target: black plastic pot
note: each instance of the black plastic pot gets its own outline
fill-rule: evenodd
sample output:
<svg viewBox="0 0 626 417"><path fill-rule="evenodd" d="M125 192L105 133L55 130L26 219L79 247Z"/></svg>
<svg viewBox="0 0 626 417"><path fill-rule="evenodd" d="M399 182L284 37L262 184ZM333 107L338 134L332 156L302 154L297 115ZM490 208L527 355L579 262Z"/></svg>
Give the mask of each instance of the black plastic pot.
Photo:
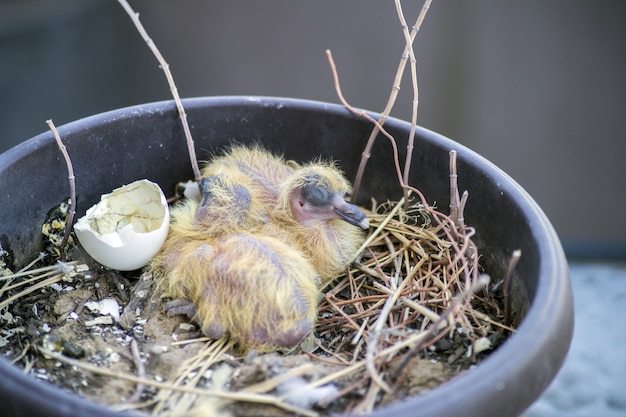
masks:
<svg viewBox="0 0 626 417"><path fill-rule="evenodd" d="M573 328L573 304L567 264L558 238L545 215L528 194L507 175L487 160L457 143L430 131L418 127L411 182L442 209L449 205L448 152L452 149L457 151L460 190L469 190L469 201L465 211L466 223L478 229L476 241L483 256L482 263L492 277L502 277L513 249L522 249L522 257L516 270L514 289L514 311L522 319L516 333L474 369L428 392L377 410L372 414L378 416L516 416L532 404L552 380L561 366L570 344ZM242 143L259 142L291 159L308 160L315 156L334 157L352 179L358 165L363 147L371 129L371 124L336 105L291 99L255 97L216 97L184 100L199 159L207 159L210 153L234 141ZM76 121L58 128L73 160L78 198L78 216L99 199L101 194L140 178L147 178L160 184L166 192L172 190L177 182L190 179L192 175L182 129L173 102L167 101L121 109ZM69 196L65 163L51 134L43 133L0 155L0 243L11 252L16 265L23 265L40 251L40 227L48 210ZM3 416L116 416L120 414L25 375L2 358L0 362L0 398ZM359 196L365 204L370 197L398 199L400 192L393 169L391 148L387 139L381 136L374 147ZM385 127L398 140L401 158L409 128L407 123L390 118Z"/></svg>

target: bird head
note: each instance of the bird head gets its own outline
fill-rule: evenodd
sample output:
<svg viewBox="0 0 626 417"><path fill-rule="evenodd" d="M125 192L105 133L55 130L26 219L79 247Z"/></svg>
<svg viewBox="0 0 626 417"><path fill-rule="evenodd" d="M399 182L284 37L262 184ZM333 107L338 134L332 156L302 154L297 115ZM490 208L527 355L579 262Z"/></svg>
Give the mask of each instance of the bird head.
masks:
<svg viewBox="0 0 626 417"><path fill-rule="evenodd" d="M364 213L355 206L345 201L345 194L351 192L351 187L339 169L333 164L316 162L303 167L295 172L293 176L285 185L286 189L281 194L289 198L287 202L295 220L302 225L306 226L321 222L325 222L335 219L340 219L365 230L369 229L369 223Z"/></svg>

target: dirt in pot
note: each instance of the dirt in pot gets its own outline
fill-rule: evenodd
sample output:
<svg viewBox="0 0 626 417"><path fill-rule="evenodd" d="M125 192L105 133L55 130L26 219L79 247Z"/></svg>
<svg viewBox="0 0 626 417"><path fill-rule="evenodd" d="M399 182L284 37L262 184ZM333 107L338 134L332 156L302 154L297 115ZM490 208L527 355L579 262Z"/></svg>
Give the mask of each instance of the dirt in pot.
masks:
<svg viewBox="0 0 626 417"><path fill-rule="evenodd" d="M59 262L58 237L63 233L66 203L54 210L43 228L46 250L31 264L16 273L9 270L8 253L3 255L0 302L0 346L3 357L33 376L112 408L167 415L180 415L194 411L209 411L231 416L319 415L369 412L378 407L430 389L466 371L493 351L514 330L504 324L503 277L492 277L489 284L480 270L478 249L471 243L471 228L455 226L448 218L412 199L407 206L404 202L376 204L366 211L372 231L361 255L344 274L322 289L315 332L291 352L241 354L229 339L210 340L203 338L197 325L183 316L168 316L163 309L165 301L154 292L152 274L140 271L122 273L101 267L72 242L65 262Z"/></svg>

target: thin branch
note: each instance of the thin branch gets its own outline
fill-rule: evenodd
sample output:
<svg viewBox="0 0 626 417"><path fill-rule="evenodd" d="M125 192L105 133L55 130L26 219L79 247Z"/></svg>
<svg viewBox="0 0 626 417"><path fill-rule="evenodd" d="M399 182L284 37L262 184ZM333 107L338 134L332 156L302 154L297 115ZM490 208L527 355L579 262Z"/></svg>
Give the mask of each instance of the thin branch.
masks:
<svg viewBox="0 0 626 417"><path fill-rule="evenodd" d="M450 201L449 205L450 211L450 218L458 229L464 227L460 223L460 216L461 218L460 209L461 202L458 187L457 162L457 154L455 150L449 150L449 163Z"/></svg>
<svg viewBox="0 0 626 417"><path fill-rule="evenodd" d="M147 379L146 373L145 366L142 360L137 341L134 339L132 339L130 344L132 357L137 371L137 377L141 379ZM140 400L145 388L145 384L137 382L135 393L128 399L128 403L134 403Z"/></svg>
<svg viewBox="0 0 626 417"><path fill-rule="evenodd" d="M196 156L194 143L187 120L187 115L182 104L180 97L168 64L143 26L139 19L139 14L133 10L126 0L118 0L133 22L141 36L153 53L165 74L181 120L185 135L194 176L196 180L200 179L201 175Z"/></svg>
<svg viewBox="0 0 626 417"><path fill-rule="evenodd" d="M66 148L62 141L60 136L52 120L50 119L46 121L54 136L58 146L65 159L68 171L68 176L70 191L70 208L66 222L64 236L60 246L61 256L64 257L66 246L69 239L75 213L76 201L75 176L74 175L72 163Z"/></svg>
<svg viewBox="0 0 626 417"><path fill-rule="evenodd" d="M393 147L394 163L400 185L404 188L405 185L402 176L396 142L392 135L391 135L383 128L381 124L364 111L358 111L347 102L342 93L335 63L330 50L326 50L326 54L331 67L335 88L339 99L346 109L354 114L362 117L369 121L377 127L379 131L385 135L390 141Z"/></svg>
<svg viewBox="0 0 626 417"><path fill-rule="evenodd" d="M413 94L411 123L407 145L407 151L403 176L404 182L408 184L409 180L409 175L414 145L415 132L417 123L417 117L419 98L419 93L417 81L416 66L416 60L412 43L414 38L411 38L405 18L402 9L400 0L396 0L395 3L397 12L401 25L405 39L405 42L409 53ZM420 16L428 10L423 8Z"/></svg>
<svg viewBox="0 0 626 417"><path fill-rule="evenodd" d="M459 227L464 228L465 228L464 210L469 196L469 194L467 190L465 190L462 195L459 203L458 212L458 221Z"/></svg>
<svg viewBox="0 0 626 417"><path fill-rule="evenodd" d="M318 414L312 411L288 404L281 399L277 397L265 394L242 393L216 390L209 390L198 388L190 388L182 386L178 386L167 383L158 382L150 379L117 372L104 368L95 366L84 362L67 357L55 352L39 347L38 349L41 354L50 357L73 367L79 368L97 375L105 376L122 379L128 381L153 387L158 389L185 393L189 393L202 396L209 396L232 401L239 401L260 404L267 404L275 406L291 412L307 416L317 416Z"/></svg>
<svg viewBox="0 0 626 417"><path fill-rule="evenodd" d="M504 315L504 322L506 326L511 326L511 307L512 303L511 296L513 273L521 257L521 249L513 250L508 266L505 277L503 289L504 297L505 310Z"/></svg>
<svg viewBox="0 0 626 417"><path fill-rule="evenodd" d="M402 293L409 281L411 281L414 276L408 274L398 287L392 296L388 297L379 316L376 320L375 324L368 341L366 352L366 367L369 372L372 379L377 385L388 393L392 392L392 388L387 384L384 381L377 371L375 365L374 357L378 349L379 338L391 310ZM417 267L415 271L420 270Z"/></svg>
<svg viewBox="0 0 626 417"><path fill-rule="evenodd" d="M378 123L381 127L384 124L392 109L396 101L400 88L402 76L412 49L412 45L415 38L421 27L422 23L429 8L432 0L426 0L415 23L412 28L410 35L410 42L406 44L399 63L394 80L388 101L385 108L378 118ZM377 135L380 130L378 126L374 126L362 155L356 176L354 182L354 191L351 199L354 204L356 200L365 168L370 157L371 151Z"/></svg>

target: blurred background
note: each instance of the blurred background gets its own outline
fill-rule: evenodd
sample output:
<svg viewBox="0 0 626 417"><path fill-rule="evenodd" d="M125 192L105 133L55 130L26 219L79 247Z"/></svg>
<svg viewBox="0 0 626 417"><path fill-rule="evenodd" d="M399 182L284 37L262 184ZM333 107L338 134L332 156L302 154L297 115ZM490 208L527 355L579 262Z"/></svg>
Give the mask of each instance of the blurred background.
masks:
<svg viewBox="0 0 626 417"><path fill-rule="evenodd" d="M448 0L434 1L415 43L419 82L419 124L462 143L491 160L519 182L542 207L558 231L569 257L626 258L626 233L623 159L626 155L626 2L618 0L517 2ZM146 28L169 63L182 97L239 94L283 96L338 102L324 51L330 47L337 63L344 95L355 106L378 112L384 108L405 42L392 1L370 0L295 2L286 0L209 2L198 0L131 0ZM164 77L153 56L116 0L0 0L0 152L47 129L45 119L52 118L57 126L91 114L145 102L170 99L170 93ZM411 85L407 75L393 116L409 120L411 109ZM410 25L415 21L422 3L404 1L404 12Z"/></svg>
<svg viewBox="0 0 626 417"><path fill-rule="evenodd" d="M415 43L419 78L419 124L462 143L491 160L518 181L540 203L558 232L570 257L626 258L626 223L620 215L626 205L621 165L626 153L626 43L626 3L618 0L517 2L445 0L432 5ZM138 0L131 3L170 65L182 97L234 94L285 96L337 102L324 50L331 48L337 64L344 94L352 105L378 112L384 108L405 41L392 2L369 0L298 2L272 0L263 2L231 1L227 2ZM47 129L44 121L51 117L57 125L114 108L171 98L162 72L116 0L29 0L0 0L0 152ZM407 75L393 115L408 121L411 109L411 84ZM414 23L422 2L403 2L408 24Z"/></svg>
<svg viewBox="0 0 626 417"><path fill-rule="evenodd" d="M557 380L524 417L626 416L626 394L622 391L626 362L623 354L626 289L626 197L624 163L626 152L626 2L619 0L556 0L503 2L496 0L434 0L415 43L420 91L418 123L468 146L489 159L520 183L545 211L560 236L570 263L576 310L576 326L571 351ZM169 63L182 97L236 94L282 96L338 102L324 51L331 48L338 68L344 94L353 106L375 111L384 109L405 42L392 1L372 0L319 0L306 2L283 0L210 2L201 0L131 0L146 28ZM171 98L163 72L116 0L0 0L0 152L46 130L45 120L52 118L57 125L116 108ZM408 75L392 115L409 121L412 96ZM403 1L406 19L412 26L423 3Z"/></svg>

